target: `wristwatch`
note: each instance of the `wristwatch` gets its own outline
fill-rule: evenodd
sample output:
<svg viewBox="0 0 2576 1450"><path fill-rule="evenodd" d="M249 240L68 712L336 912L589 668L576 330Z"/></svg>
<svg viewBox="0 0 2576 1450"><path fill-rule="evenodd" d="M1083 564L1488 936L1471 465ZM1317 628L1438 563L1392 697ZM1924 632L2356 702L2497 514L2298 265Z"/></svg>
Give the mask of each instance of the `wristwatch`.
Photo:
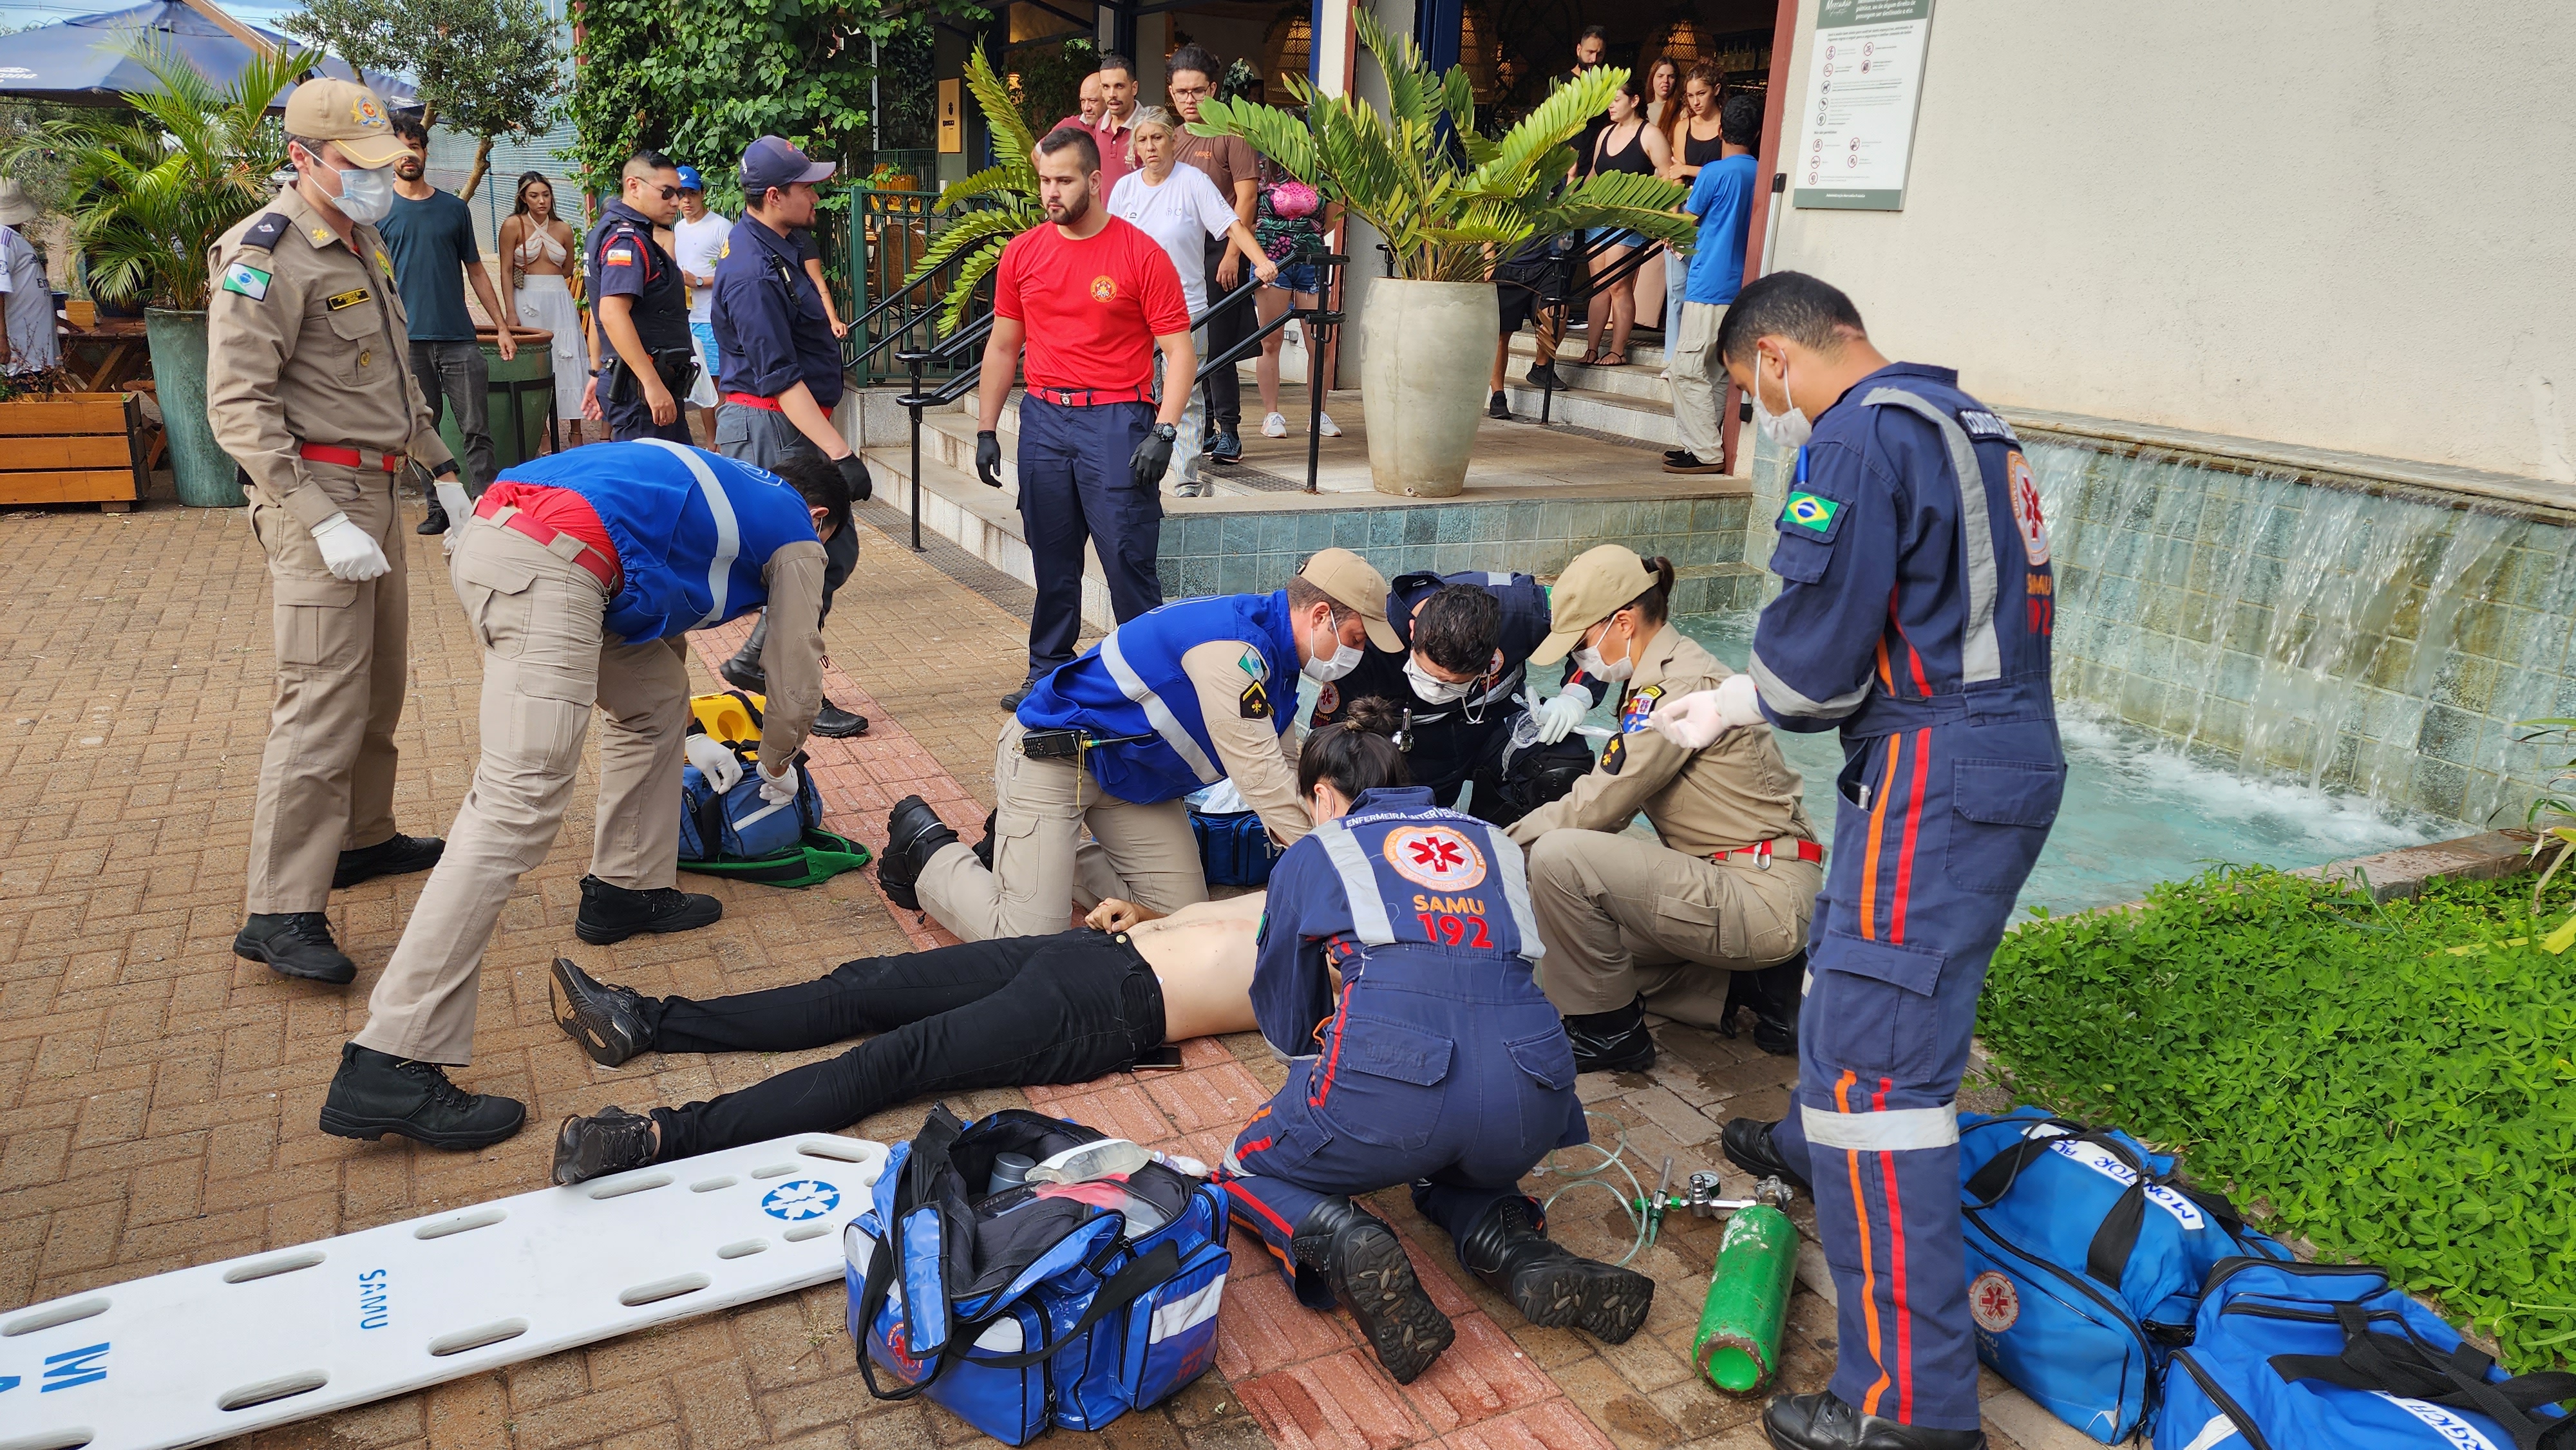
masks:
<svg viewBox="0 0 2576 1450"><path fill-rule="evenodd" d="M1158 423L1155 428L1155 435L1165 441L1171 441L1176 438L1177 430L1176 425L1169 423Z"/></svg>

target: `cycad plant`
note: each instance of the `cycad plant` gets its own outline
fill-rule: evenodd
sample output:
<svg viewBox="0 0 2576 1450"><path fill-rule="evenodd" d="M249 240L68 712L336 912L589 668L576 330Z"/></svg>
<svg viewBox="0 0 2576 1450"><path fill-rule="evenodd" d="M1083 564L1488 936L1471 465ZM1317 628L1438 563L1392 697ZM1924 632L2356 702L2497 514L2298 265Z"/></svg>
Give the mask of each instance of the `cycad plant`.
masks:
<svg viewBox="0 0 2576 1450"><path fill-rule="evenodd" d="M1357 37L1385 74L1391 103L1385 112L1353 98L1324 96L1300 75L1287 80L1305 115L1243 100L1203 102L1196 135L1242 137L1264 156L1377 229L1392 251L1397 278L1471 283L1489 280L1496 263L1527 239L1583 227L1620 227L1673 243L1693 237L1697 223L1672 210L1686 194L1680 184L1637 174L1610 173L1558 190L1575 159L1571 139L1604 110L1628 72L1600 67L1563 84L1498 140L1480 135L1469 77L1462 66L1435 74L1411 38L1389 33L1366 6L1353 8Z"/></svg>
<svg viewBox="0 0 2576 1450"><path fill-rule="evenodd" d="M282 130L266 112L273 99L319 59L314 53L281 51L255 56L229 86L209 81L164 41L138 37L128 51L154 75L160 90L126 97L130 109L84 114L38 126L0 159L13 170L22 154L51 153L66 164L75 245L89 257L88 289L99 300L192 310L206 307L210 293L209 252L221 235L273 195L272 174L286 160Z"/></svg>
<svg viewBox="0 0 2576 1450"><path fill-rule="evenodd" d="M937 200L937 209L955 213L946 230L933 240L901 285L906 291L954 260L958 266L937 319L941 332L955 333L976 287L993 271L1007 242L1045 219L1033 157L1036 138L980 48L969 54L966 81L990 129L999 163L944 187Z"/></svg>

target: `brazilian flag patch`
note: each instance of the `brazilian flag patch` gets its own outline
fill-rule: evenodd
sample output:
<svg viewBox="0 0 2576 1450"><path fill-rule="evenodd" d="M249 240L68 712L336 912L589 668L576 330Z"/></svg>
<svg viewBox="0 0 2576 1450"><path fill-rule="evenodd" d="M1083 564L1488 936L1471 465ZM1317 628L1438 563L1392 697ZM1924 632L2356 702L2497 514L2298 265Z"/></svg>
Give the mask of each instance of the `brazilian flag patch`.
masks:
<svg viewBox="0 0 2576 1450"><path fill-rule="evenodd" d="M1834 533L1844 504L1840 501L1803 491L1792 491L1777 525L1783 531L1798 531L1820 540L1829 540Z"/></svg>

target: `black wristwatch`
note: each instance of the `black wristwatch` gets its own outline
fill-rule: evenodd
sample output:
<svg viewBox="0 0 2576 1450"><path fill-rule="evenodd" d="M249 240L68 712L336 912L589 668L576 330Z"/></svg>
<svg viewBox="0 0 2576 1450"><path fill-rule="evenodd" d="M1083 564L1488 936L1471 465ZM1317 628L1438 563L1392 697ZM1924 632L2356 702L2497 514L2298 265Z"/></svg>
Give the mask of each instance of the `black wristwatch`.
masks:
<svg viewBox="0 0 2576 1450"><path fill-rule="evenodd" d="M1177 434L1177 426L1170 423L1158 423L1154 429L1156 436L1166 441L1171 441L1175 439Z"/></svg>

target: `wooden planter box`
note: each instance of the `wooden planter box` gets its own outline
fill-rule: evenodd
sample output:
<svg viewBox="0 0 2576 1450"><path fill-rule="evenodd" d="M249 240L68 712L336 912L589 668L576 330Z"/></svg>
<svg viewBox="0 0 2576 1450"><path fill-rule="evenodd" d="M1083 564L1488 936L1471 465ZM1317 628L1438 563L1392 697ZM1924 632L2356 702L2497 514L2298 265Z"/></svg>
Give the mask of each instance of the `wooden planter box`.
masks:
<svg viewBox="0 0 2576 1450"><path fill-rule="evenodd" d="M0 504L97 503L103 512L127 512L142 495L145 475L139 448L141 424L139 401L129 393L50 394L0 402Z"/></svg>

